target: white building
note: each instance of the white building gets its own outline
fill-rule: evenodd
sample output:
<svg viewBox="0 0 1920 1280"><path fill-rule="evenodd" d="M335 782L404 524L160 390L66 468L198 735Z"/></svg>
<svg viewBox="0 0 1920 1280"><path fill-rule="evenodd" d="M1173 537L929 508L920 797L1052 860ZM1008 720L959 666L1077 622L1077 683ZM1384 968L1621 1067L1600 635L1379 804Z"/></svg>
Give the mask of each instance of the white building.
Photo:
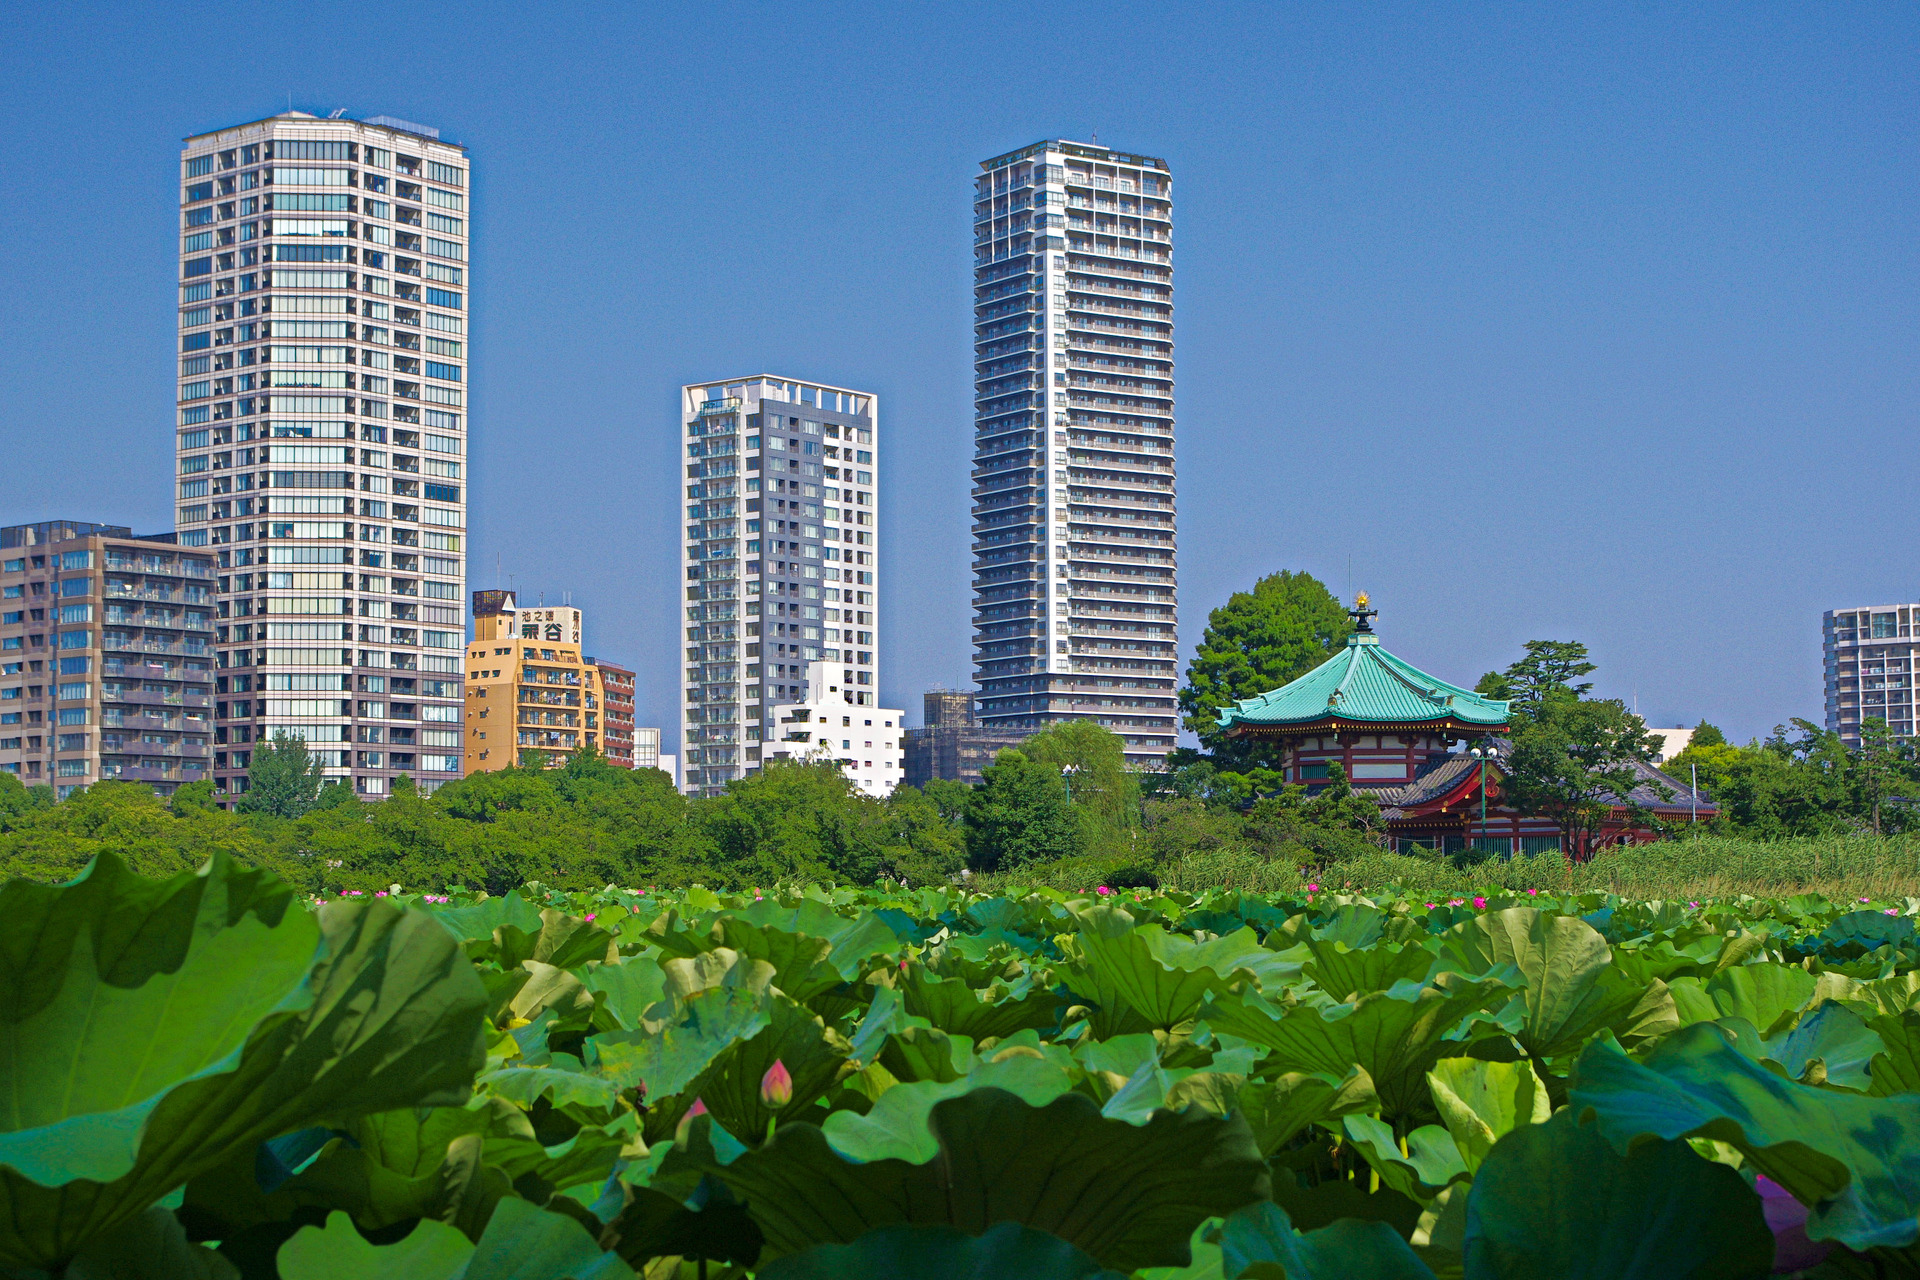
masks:
<svg viewBox="0 0 1920 1280"><path fill-rule="evenodd" d="M975 660L982 728L1025 733L1062 719L1094 719L1121 735L1135 764L1156 765L1175 744L1178 722L1171 230L1170 176L1165 161L1074 142L1050 139L983 162L974 183L976 427L974 483Z"/></svg>
<svg viewBox="0 0 1920 1280"><path fill-rule="evenodd" d="M180 347L176 474L180 544L215 550L218 564L214 776L227 797L243 789L253 745L282 732L305 738L333 775L369 797L387 794L396 775L409 773L426 791L460 775L464 644L470 165L464 148L440 140L436 129L386 117L324 119L293 111L185 139L182 156Z"/></svg>
<svg viewBox="0 0 1920 1280"><path fill-rule="evenodd" d="M847 672L836 664L822 661L808 664L806 682L808 693L803 700L775 705L763 748L764 758L838 762L844 774L861 790L877 798L889 794L903 778L903 711L854 704L855 689L843 684Z"/></svg>
<svg viewBox="0 0 1920 1280"><path fill-rule="evenodd" d="M763 744L776 737L775 707L818 696L809 690L808 665L823 661L838 674L833 682L849 706L874 708L879 684L877 612L877 402L871 393L766 375L683 386L681 419L685 449L686 495L683 558L685 643L681 708L681 785L689 794L712 795L762 765Z"/></svg>

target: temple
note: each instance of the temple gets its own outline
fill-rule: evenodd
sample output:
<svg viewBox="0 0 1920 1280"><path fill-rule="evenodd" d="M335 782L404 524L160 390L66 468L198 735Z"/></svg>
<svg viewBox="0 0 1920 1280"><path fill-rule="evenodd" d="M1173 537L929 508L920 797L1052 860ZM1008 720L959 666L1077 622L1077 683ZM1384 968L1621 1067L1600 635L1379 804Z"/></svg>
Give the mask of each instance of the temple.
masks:
<svg viewBox="0 0 1920 1280"><path fill-rule="evenodd" d="M1331 765L1338 762L1353 790L1378 804L1396 851L1419 846L1450 853L1476 847L1501 856L1561 851L1562 831L1548 816L1522 814L1500 800L1510 748L1510 705L1428 675L1385 650L1370 623L1377 615L1362 592L1350 614L1356 624L1342 651L1289 684L1220 712L1220 722L1228 735L1276 743L1286 779L1316 792L1327 784ZM1665 823L1709 819L1718 811L1706 798L1643 762L1629 764L1641 779L1627 804L1615 797L1596 844L1646 844L1659 836L1640 814L1649 812ZM1574 859L1592 856L1592 847L1566 850Z"/></svg>

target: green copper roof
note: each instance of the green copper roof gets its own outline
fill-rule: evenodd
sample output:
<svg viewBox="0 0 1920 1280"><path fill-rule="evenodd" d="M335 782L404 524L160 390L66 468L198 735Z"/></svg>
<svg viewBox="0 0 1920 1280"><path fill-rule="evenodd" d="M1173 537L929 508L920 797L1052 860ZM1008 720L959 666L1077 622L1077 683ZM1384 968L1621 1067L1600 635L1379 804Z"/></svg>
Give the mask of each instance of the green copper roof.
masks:
<svg viewBox="0 0 1920 1280"><path fill-rule="evenodd" d="M1305 725L1332 720L1366 723L1429 723L1438 726L1450 721L1469 726L1502 726L1509 720L1508 702L1487 698L1423 672L1385 651L1375 635L1363 633L1349 636L1345 649L1313 670L1277 690L1243 701L1219 714L1222 728Z"/></svg>

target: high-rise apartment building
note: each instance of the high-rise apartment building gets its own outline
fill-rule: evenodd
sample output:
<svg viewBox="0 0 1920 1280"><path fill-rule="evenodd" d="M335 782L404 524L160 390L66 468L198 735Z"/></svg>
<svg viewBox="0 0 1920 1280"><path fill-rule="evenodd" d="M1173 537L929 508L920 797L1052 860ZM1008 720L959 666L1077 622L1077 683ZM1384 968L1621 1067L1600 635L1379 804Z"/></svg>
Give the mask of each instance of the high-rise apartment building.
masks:
<svg viewBox="0 0 1920 1280"><path fill-rule="evenodd" d="M557 768L582 749L603 750L603 698L598 668L582 652L582 611L572 606L518 606L513 591L482 590L473 592L474 638L467 644L465 770L469 773L504 769L518 764L538 762L542 767Z"/></svg>
<svg viewBox="0 0 1920 1280"><path fill-rule="evenodd" d="M425 791L460 775L460 748L428 745L461 726L466 493L470 163L463 147L441 141L435 129L387 117L322 119L292 111L186 139L182 154L177 519L181 546L209 549L218 568L216 781L228 796L243 790L253 744L283 733L305 739L327 770L370 798L386 794L395 775L409 773Z"/></svg>
<svg viewBox="0 0 1920 1280"><path fill-rule="evenodd" d="M973 483L976 676L981 726L1013 733L1065 719L1094 719L1123 737L1129 761L1152 766L1175 746L1177 650L1170 173L1164 160L1051 139L984 162L975 183L975 298L976 435Z"/></svg>
<svg viewBox="0 0 1920 1280"><path fill-rule="evenodd" d="M1863 722L1870 719L1884 719L1895 734L1905 737L1914 735L1914 696L1916 663L1920 658L1920 602L1830 610L1823 614L1825 727L1851 746L1860 746Z"/></svg>
<svg viewBox="0 0 1920 1280"><path fill-rule="evenodd" d="M0 766L28 785L51 784L60 799L93 782L116 780L143 782L164 796L183 784L212 778L214 560L210 554L182 549L168 537L137 538L125 527L57 520L0 529Z"/></svg>
<svg viewBox="0 0 1920 1280"><path fill-rule="evenodd" d="M777 737L774 707L806 699L808 663L828 662L857 707L877 705L877 404L871 393L766 375L683 386L681 415L686 447L686 518L683 548L685 656L681 717L683 790L695 795L718 795L728 782L760 769L763 743Z"/></svg>

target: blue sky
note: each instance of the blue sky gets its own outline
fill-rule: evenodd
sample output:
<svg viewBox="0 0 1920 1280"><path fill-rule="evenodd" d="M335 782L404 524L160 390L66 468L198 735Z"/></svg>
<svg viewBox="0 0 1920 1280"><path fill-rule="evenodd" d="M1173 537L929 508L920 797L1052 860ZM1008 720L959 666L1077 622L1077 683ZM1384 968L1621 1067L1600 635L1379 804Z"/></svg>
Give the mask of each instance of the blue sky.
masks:
<svg viewBox="0 0 1920 1280"><path fill-rule="evenodd" d="M1581 639L1595 651L1599 685L1664 724L1709 718L1743 739L1793 715L1820 718L1820 610L1920 597L1918 188L1920 11L1909 5L1241 6L1055 2L1037 4L12 6L0 62L7 163L0 218L13 302L0 359L14 408L1 430L0 523L60 515L169 528L175 165L180 137L284 109L394 115L435 124L475 154L472 580L582 605L591 649L639 668L642 723L675 723L677 385L765 369L879 392L886 435L883 692L898 707L970 675L968 553L970 177L978 160L1054 135L1168 157L1175 177L1182 634L1190 652L1211 609L1267 571L1293 567L1373 593L1387 644L1434 673L1468 683L1533 638Z"/></svg>

